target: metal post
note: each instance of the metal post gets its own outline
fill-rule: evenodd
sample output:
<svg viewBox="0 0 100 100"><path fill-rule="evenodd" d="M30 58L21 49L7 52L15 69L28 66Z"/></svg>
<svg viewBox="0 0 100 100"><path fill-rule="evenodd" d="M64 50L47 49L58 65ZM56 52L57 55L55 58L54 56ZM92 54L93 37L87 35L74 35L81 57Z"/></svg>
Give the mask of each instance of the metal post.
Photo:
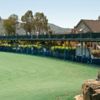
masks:
<svg viewBox="0 0 100 100"><path fill-rule="evenodd" d="M81 62L83 62L83 42L81 40Z"/></svg>

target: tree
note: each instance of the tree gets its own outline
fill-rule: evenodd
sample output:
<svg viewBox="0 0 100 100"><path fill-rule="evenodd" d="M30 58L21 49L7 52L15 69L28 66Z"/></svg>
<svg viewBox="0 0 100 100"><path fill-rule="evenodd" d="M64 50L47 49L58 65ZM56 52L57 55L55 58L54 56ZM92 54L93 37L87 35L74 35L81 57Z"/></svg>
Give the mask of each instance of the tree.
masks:
<svg viewBox="0 0 100 100"><path fill-rule="evenodd" d="M39 34L42 33L47 33L49 29L48 25L48 21L47 17L43 14L45 13L41 13L39 12L35 13L34 17L33 14L31 10L29 10L21 17L22 23L23 21L22 26L26 32L26 34L30 33L31 35L33 30L35 34L36 33L38 32Z"/></svg>
<svg viewBox="0 0 100 100"><path fill-rule="evenodd" d="M49 25L48 28L48 34L50 37L53 33L53 32L50 27Z"/></svg>
<svg viewBox="0 0 100 100"><path fill-rule="evenodd" d="M0 17L0 22L2 19L0 15Z"/></svg>
<svg viewBox="0 0 100 100"><path fill-rule="evenodd" d="M36 12L38 13L35 13L33 21L34 22L35 32L39 32L39 34L42 33L44 33L48 31L48 20L44 14L45 13Z"/></svg>
<svg viewBox="0 0 100 100"><path fill-rule="evenodd" d="M9 16L8 19L4 20L4 27L7 33L7 34L11 35L15 35L16 33L16 25L18 20L18 16L15 14L13 14Z"/></svg>
<svg viewBox="0 0 100 100"><path fill-rule="evenodd" d="M14 14L11 14L8 18L8 19L13 20L17 22L18 20L18 15Z"/></svg>
<svg viewBox="0 0 100 100"><path fill-rule="evenodd" d="M6 19L5 21L4 19L4 24L3 24L6 31L8 35L15 35L16 31L16 22L15 21L10 19Z"/></svg>
<svg viewBox="0 0 100 100"><path fill-rule="evenodd" d="M31 10L28 10L21 18L21 19L23 22L22 27L23 25L23 27L26 32L27 35L29 31L30 35L31 34L33 29L33 14Z"/></svg>

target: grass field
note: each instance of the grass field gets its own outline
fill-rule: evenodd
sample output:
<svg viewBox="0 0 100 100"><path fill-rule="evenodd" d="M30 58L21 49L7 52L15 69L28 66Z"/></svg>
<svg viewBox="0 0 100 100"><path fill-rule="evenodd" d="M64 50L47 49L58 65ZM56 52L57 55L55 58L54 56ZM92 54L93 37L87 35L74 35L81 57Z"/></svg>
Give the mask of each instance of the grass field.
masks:
<svg viewBox="0 0 100 100"><path fill-rule="evenodd" d="M76 94L80 93L81 88L81 84L82 84L84 80L89 79L96 78L97 71L99 70L99 67L97 67L93 65L80 64L61 60L35 56L25 55L16 54L0 52L0 100L73 100L73 98Z"/></svg>

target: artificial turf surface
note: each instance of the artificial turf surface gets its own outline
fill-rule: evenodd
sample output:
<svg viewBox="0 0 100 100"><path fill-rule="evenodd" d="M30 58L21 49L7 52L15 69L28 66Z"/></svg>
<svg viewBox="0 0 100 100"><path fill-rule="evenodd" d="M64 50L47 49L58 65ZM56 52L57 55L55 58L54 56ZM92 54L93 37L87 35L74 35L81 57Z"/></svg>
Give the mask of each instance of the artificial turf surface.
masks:
<svg viewBox="0 0 100 100"><path fill-rule="evenodd" d="M76 94L80 93L82 83L87 79L91 79L96 78L97 73L99 69L99 67L97 67L94 65L90 65L82 64L55 59L43 57L34 56L18 54L8 53L0 52L0 100L73 100L73 98Z"/></svg>

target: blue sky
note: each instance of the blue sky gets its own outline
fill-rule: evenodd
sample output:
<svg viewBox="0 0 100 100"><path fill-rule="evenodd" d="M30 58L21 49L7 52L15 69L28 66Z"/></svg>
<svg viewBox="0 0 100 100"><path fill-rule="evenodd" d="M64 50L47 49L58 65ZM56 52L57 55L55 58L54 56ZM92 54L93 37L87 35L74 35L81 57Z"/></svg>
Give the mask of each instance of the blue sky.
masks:
<svg viewBox="0 0 100 100"><path fill-rule="evenodd" d="M27 10L32 10L34 15L35 12L44 12L44 13L47 17L49 21L49 23L53 23L62 27L73 27L78 23L80 19L97 19L100 14L100 0L0 0L0 15L2 18L6 18L10 15L14 13L18 15L19 17L23 15Z"/></svg>

